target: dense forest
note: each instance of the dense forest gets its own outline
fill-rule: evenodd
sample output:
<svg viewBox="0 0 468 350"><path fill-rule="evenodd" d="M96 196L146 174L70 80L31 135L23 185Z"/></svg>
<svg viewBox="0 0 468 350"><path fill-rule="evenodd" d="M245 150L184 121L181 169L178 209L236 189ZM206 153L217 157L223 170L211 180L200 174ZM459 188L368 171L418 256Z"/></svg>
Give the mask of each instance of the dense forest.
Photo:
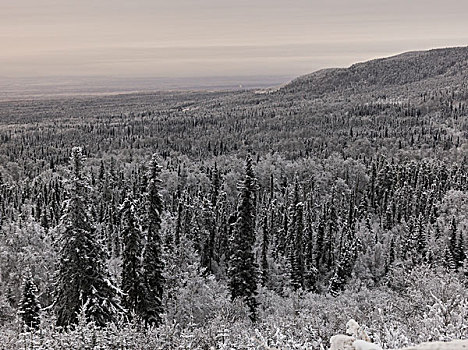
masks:
<svg viewBox="0 0 468 350"><path fill-rule="evenodd" d="M326 70L299 78L279 89L211 92L168 92L106 96L0 101L0 342L5 349L149 349L327 349L330 336L341 331L351 317L364 325L371 339L385 348L395 348L424 341L458 339L468 336L468 158L468 110L467 47L414 53L358 64L346 69Z"/></svg>

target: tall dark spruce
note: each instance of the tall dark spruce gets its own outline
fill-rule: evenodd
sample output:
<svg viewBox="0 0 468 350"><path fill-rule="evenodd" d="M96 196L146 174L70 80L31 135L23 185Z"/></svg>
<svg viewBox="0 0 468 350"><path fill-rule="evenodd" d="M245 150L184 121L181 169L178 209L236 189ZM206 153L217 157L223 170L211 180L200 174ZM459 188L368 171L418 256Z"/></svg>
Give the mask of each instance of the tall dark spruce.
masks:
<svg viewBox="0 0 468 350"><path fill-rule="evenodd" d="M266 214L263 219L262 229L262 233L261 266L261 278L262 286L266 286L268 282L269 276L268 277L269 267L268 257L269 243L269 233L268 220Z"/></svg>
<svg viewBox="0 0 468 350"><path fill-rule="evenodd" d="M345 288L346 283L351 277L353 268L357 257L358 249L360 243L355 234L354 230L347 226L343 229L344 242L331 279L330 280L328 290L332 296L338 296Z"/></svg>
<svg viewBox="0 0 468 350"><path fill-rule="evenodd" d="M162 206L162 199L159 193L160 183L161 181L159 177L161 169L157 161L156 155L153 155L149 165L147 190L145 199L146 209L145 225L146 245L143 260L143 277L145 285L145 289L143 319L146 327L158 326L162 321L161 316L163 309L162 303L164 280L163 273L164 265L162 257L162 240L160 234Z"/></svg>
<svg viewBox="0 0 468 350"><path fill-rule="evenodd" d="M31 272L27 270L27 273L24 279L22 299L19 308L19 314L24 325L28 329L38 329L40 324L40 315L41 307L37 299L37 295L38 291L33 279Z"/></svg>
<svg viewBox="0 0 468 350"><path fill-rule="evenodd" d="M255 227L255 201L256 181L252 166L252 159L248 157L246 163L246 171L244 180L241 186L241 191L240 201L237 212L238 216L233 234L231 238L231 249L230 262L228 271L229 277L229 285L232 299L242 298L249 309L250 313L250 317L254 322L256 319L256 312L258 304L256 300L257 288L257 267L253 250L256 238Z"/></svg>
<svg viewBox="0 0 468 350"><path fill-rule="evenodd" d="M300 200L299 195L299 186L297 177L296 176L291 212L292 220L292 226L290 242L289 254L291 273L291 284L294 289L304 288L304 277L305 273L304 260L304 240L303 235L304 235L303 212L303 204Z"/></svg>
<svg viewBox="0 0 468 350"><path fill-rule="evenodd" d="M128 196L121 207L122 219L123 255L122 277L121 288L124 294L123 299L123 305L131 317L134 314L141 317L144 312L144 305L143 303L145 292L142 270L142 233L138 222L137 211L137 206L135 200Z"/></svg>
<svg viewBox="0 0 468 350"><path fill-rule="evenodd" d="M95 322L99 327L115 320L121 309L117 297L117 289L111 282L105 261L106 254L98 240L96 231L90 211L89 205L90 201L88 197L89 189L83 170L84 159L81 148L76 147L72 149L71 162L71 177L68 190L69 198L65 202L64 213L60 220L59 226L60 236L58 243L59 249L59 263L56 286L55 308L58 326L66 326L77 323L79 311L83 309L87 320Z"/></svg>

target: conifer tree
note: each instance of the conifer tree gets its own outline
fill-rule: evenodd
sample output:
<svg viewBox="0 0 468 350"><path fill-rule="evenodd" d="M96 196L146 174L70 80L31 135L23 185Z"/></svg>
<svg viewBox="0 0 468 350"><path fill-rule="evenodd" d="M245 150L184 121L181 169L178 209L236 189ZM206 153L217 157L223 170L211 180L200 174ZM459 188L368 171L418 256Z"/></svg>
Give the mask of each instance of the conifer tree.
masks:
<svg viewBox="0 0 468 350"><path fill-rule="evenodd" d="M211 182L210 195L211 202L213 207L216 207L221 188L222 181L221 174L218 168L217 169L217 165L215 162L213 170L212 168Z"/></svg>
<svg viewBox="0 0 468 350"><path fill-rule="evenodd" d="M164 280L163 274L164 264L162 258L162 240L160 235L162 206L162 200L159 191L161 181L159 177L161 169L157 161L157 156L153 155L149 165L147 190L146 193L146 211L145 224L146 244L143 261L143 276L145 284L144 306L143 319L146 326L158 326L161 322L161 315L163 311L162 301Z"/></svg>
<svg viewBox="0 0 468 350"><path fill-rule="evenodd" d="M386 230L390 230L393 226L393 221L392 210L391 206L389 206L386 211L385 216L384 229Z"/></svg>
<svg viewBox="0 0 468 350"><path fill-rule="evenodd" d="M72 149L71 162L71 175L69 191L69 198L65 203L64 213L60 220L59 229L61 233L59 241L59 254L60 258L56 288L57 292L55 304L58 326L67 326L77 322L77 315L82 307L86 307L85 314L88 319L93 321L99 326L103 326L109 322L114 321L117 314L121 309L117 297L117 288L111 283L105 260L105 251L97 239L96 231L90 211L89 205L90 201L88 197L89 188L83 172L84 159L81 148L77 147Z"/></svg>
<svg viewBox="0 0 468 350"><path fill-rule="evenodd" d="M316 237L315 242L315 265L317 269L319 269L324 259L324 251L323 251L325 232L325 226L324 217L320 218L320 219L318 224Z"/></svg>
<svg viewBox="0 0 468 350"><path fill-rule="evenodd" d="M335 268L334 273L330 281L329 289L330 295L336 296L343 290L347 281L351 276L354 265L357 255L357 251L359 243L352 229L346 226L343 230L343 234L345 241L340 257L337 262Z"/></svg>
<svg viewBox="0 0 468 350"><path fill-rule="evenodd" d="M453 260L453 264L456 270L461 267L465 258L465 255L463 247L464 243L463 242L463 237L461 231L459 234L458 230L457 223L454 216L451 222L449 242L449 246L448 247L450 251L450 255Z"/></svg>
<svg viewBox="0 0 468 350"><path fill-rule="evenodd" d="M329 270L333 266L335 262L335 258L333 250L335 240L335 236L338 230L338 215L337 215L334 203L332 201L331 207L328 214L328 221L327 225L328 229L325 237L323 249L324 249L325 265Z"/></svg>
<svg viewBox="0 0 468 350"><path fill-rule="evenodd" d="M330 284L328 290L331 295L335 297L339 295L339 294L344 288L346 282L345 277L345 270L343 266L341 261L338 261L331 279Z"/></svg>
<svg viewBox="0 0 468 350"><path fill-rule="evenodd" d="M136 215L136 203L131 197L127 197L124 202L121 209L122 215L123 260L121 289L124 294L123 299L123 305L129 313L130 317L133 312L140 317L144 311L143 308L143 298L145 294L142 272L141 253L142 255L142 233L138 224L138 219Z"/></svg>
<svg viewBox="0 0 468 350"><path fill-rule="evenodd" d="M291 278L291 284L294 289L304 288L304 276L305 272L304 261L303 234L304 236L303 215L303 204L299 198L299 184L296 176L293 199L292 210L293 224L292 237L290 250Z"/></svg>
<svg viewBox="0 0 468 350"><path fill-rule="evenodd" d="M183 203L181 198L178 199L177 212L177 217L175 230L174 241L175 247L178 248L180 244L181 236L183 229Z"/></svg>
<svg viewBox="0 0 468 350"><path fill-rule="evenodd" d="M262 240L261 263L261 269L262 285L265 286L267 285L269 276L268 275L269 266L268 261L269 239L269 235L268 220L266 215L265 215L263 220L262 231Z"/></svg>
<svg viewBox="0 0 468 350"><path fill-rule="evenodd" d="M418 260L423 262L426 258L427 250L427 237L426 228L423 216L421 213L418 218L417 225L416 249L418 254Z"/></svg>
<svg viewBox="0 0 468 350"><path fill-rule="evenodd" d="M445 247L444 252L444 263L447 268L454 271L457 269L457 266L449 244L448 243Z"/></svg>
<svg viewBox="0 0 468 350"><path fill-rule="evenodd" d="M417 241L415 236L416 234L415 223L414 216L410 215L404 226L404 237L402 247L402 255L404 260L405 260L410 257L411 257L411 253L415 248L417 245Z"/></svg>
<svg viewBox="0 0 468 350"><path fill-rule="evenodd" d="M223 265L229 261L227 257L227 252L229 248L229 223L228 225L230 208L227 200L227 196L225 192L221 192L217 205L216 239L215 242L216 253L215 257L217 262Z"/></svg>
<svg viewBox="0 0 468 350"><path fill-rule="evenodd" d="M40 219L40 223L43 228L47 231L49 230L49 222L47 208L44 208L44 210L41 215Z"/></svg>
<svg viewBox="0 0 468 350"><path fill-rule="evenodd" d="M317 269L315 265L315 259L314 252L315 248L314 243L314 238L311 220L310 206L308 206L306 220L307 224L304 232L305 248L304 260L305 270L305 284L307 289L311 291L316 291L317 273Z"/></svg>
<svg viewBox="0 0 468 350"><path fill-rule="evenodd" d="M27 329L38 329L40 324L40 315L41 307L37 299L37 288L35 284L30 270L28 270L24 279L23 290L21 302L19 308L19 314L24 324Z"/></svg>
<svg viewBox="0 0 468 350"><path fill-rule="evenodd" d="M390 241L390 243L388 251L388 256L385 263L385 274L387 274L390 270L395 261L395 241L393 237L392 237Z"/></svg>
<svg viewBox="0 0 468 350"><path fill-rule="evenodd" d="M199 218L202 222L201 223L202 238L201 251L201 265L206 268L207 273L214 273L213 264L215 256L215 238L216 240L215 213L211 201L207 198L203 198L201 217Z"/></svg>
<svg viewBox="0 0 468 350"><path fill-rule="evenodd" d="M466 256L464 245L463 231L462 233L460 230L459 235L457 242L458 249L459 255L458 257L459 261L459 267L463 267L464 265L464 263L467 257Z"/></svg>
<svg viewBox="0 0 468 350"><path fill-rule="evenodd" d="M244 180L241 186L241 193L235 230L231 239L231 244L230 265L228 270L229 276L229 285L232 299L242 298L248 307L250 312L251 319L255 322L257 305L256 297L257 289L257 268L253 249L256 237L255 230L255 199L256 181L252 166L252 161L249 155L246 161L246 171Z"/></svg>
<svg viewBox="0 0 468 350"><path fill-rule="evenodd" d="M281 227L277 234L276 244L276 248L275 250L277 254L284 255L287 253L287 238L289 235L289 220L287 212L286 206L282 206L281 209L282 213L281 214L282 218L281 219Z"/></svg>

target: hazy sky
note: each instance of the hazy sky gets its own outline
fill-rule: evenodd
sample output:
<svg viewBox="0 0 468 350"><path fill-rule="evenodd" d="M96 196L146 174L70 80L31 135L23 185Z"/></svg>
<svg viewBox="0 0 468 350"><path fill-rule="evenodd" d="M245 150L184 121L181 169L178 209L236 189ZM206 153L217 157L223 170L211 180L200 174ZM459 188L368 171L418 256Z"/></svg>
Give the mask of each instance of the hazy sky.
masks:
<svg viewBox="0 0 468 350"><path fill-rule="evenodd" d="M104 75L121 77L130 76L213 76L236 75L298 75L325 67L346 66L354 62L410 50L439 47L468 45L468 0L193 0L0 0L0 76Z"/></svg>

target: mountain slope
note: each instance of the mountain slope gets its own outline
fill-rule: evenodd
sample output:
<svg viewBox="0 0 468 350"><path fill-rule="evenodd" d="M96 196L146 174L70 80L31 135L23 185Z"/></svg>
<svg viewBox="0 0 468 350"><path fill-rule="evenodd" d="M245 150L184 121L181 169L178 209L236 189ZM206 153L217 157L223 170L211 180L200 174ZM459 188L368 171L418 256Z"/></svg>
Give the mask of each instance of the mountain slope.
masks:
<svg viewBox="0 0 468 350"><path fill-rule="evenodd" d="M282 92L305 92L315 95L337 92L359 93L387 87L400 86L420 82L431 79L436 79L442 81L455 78L460 80L465 79L468 71L468 47L457 47L415 52L408 52L395 56L354 64L348 68L325 69L297 78L283 88Z"/></svg>

